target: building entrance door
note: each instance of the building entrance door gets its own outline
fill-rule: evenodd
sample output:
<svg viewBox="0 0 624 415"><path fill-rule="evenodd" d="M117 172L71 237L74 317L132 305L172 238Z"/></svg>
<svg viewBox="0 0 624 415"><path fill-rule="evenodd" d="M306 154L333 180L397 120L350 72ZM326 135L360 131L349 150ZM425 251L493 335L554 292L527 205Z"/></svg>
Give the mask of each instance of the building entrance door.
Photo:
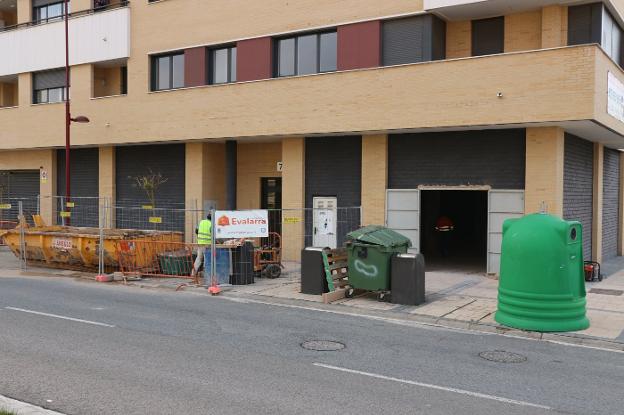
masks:
<svg viewBox="0 0 624 415"><path fill-rule="evenodd" d="M281 215L282 201L282 181L281 177L271 177L267 178L261 178L261 196L260 207L269 211L269 232L274 232L281 235L281 227L282 219Z"/></svg>
<svg viewBox="0 0 624 415"><path fill-rule="evenodd" d="M318 247L324 247L337 248L337 226L336 217L337 197L313 197L313 246Z"/></svg>

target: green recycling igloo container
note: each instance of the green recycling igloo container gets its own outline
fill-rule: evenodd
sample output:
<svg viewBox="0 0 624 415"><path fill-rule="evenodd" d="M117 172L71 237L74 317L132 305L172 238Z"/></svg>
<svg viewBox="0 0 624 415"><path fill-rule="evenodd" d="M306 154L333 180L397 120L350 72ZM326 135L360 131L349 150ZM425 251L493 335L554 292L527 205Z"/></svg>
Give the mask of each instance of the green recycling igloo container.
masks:
<svg viewBox="0 0 624 415"><path fill-rule="evenodd" d="M563 220L551 215L539 213L530 215L517 219L509 219L504 222L498 299L498 308L494 320L503 325L520 329L544 332L557 332L582 330L589 327L589 321L586 316L586 297L583 270L582 227L579 222Z"/></svg>
<svg viewBox="0 0 624 415"><path fill-rule="evenodd" d="M347 234L348 272L349 285L353 288L372 291L390 291L391 265L391 260L394 255L407 253L408 249L411 245L410 239L390 229L375 225L370 225Z"/></svg>

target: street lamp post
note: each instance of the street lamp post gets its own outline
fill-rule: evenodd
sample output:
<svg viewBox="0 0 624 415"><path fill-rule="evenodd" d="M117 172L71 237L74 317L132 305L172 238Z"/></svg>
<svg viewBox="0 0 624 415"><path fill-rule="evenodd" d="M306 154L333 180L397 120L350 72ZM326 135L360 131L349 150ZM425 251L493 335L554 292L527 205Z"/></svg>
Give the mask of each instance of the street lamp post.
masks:
<svg viewBox="0 0 624 415"><path fill-rule="evenodd" d="M66 134L65 145L65 180L66 184L65 193L65 202L68 203L70 201L71 193L70 164L70 148L71 144L70 131L72 122L84 123L88 123L89 119L84 116L71 117L70 98L70 77L69 54L69 15L68 8L69 0L64 0L65 39L65 74L66 78L65 99L65 130ZM67 218L66 224L69 224L69 218ZM62 208L65 209L67 204Z"/></svg>

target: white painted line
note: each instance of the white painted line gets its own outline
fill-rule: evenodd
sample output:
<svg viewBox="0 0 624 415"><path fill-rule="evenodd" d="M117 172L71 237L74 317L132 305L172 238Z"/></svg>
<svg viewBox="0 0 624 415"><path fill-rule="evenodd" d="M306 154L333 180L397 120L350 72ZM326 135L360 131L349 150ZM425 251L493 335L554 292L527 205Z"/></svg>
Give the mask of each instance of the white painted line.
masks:
<svg viewBox="0 0 624 415"><path fill-rule="evenodd" d="M69 317L52 314L42 312L12 307L5 307L5 309L17 311L43 316L56 318L71 321L77 322L110 328L114 328L115 326L109 324L98 322L80 319Z"/></svg>
<svg viewBox="0 0 624 415"><path fill-rule="evenodd" d="M552 408L547 406L495 396L461 389L447 387L402 379L356 370L318 363L313 363L314 366L354 374L390 381L443 391L465 395L477 398L486 399L510 404L547 410L552 410Z"/></svg>

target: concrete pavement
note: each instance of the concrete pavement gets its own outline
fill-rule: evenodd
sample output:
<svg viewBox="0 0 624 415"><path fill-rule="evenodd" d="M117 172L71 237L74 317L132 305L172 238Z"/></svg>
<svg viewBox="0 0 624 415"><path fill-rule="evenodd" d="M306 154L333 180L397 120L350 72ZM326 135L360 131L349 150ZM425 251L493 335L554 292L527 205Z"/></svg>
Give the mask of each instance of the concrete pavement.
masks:
<svg viewBox="0 0 624 415"><path fill-rule="evenodd" d="M374 413L481 414L485 413L536 414L552 412L610 414L622 412L620 385L624 382L624 354L467 331L400 323L386 318L308 309L296 304L262 304L239 297L213 297L187 292L148 290L62 278L10 277L0 277L0 394L43 406L68 414L277 413ZM330 340L345 344L347 348L336 352L320 352L303 349L300 344L308 340ZM517 363L503 363L483 359L480 352L507 351L527 359Z"/></svg>

